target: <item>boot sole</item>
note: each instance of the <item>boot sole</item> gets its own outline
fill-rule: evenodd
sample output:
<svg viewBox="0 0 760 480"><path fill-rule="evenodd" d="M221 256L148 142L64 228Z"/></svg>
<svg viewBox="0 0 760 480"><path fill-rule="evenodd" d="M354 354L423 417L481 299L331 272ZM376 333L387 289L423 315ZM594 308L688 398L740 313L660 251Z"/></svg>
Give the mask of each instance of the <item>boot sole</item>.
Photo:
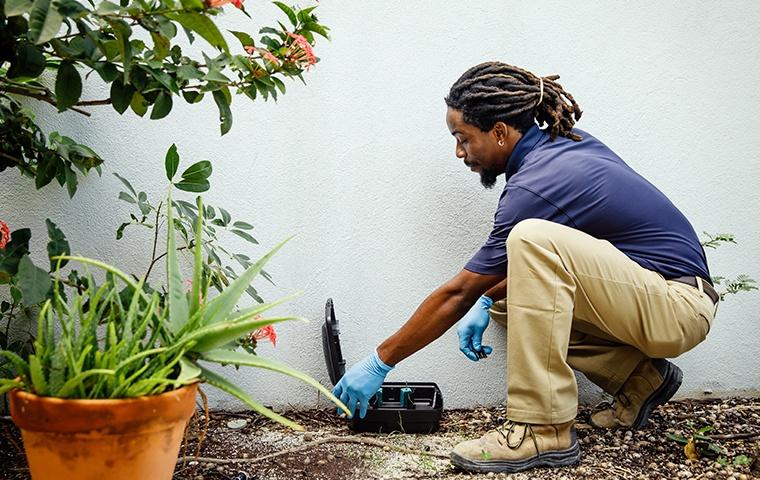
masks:
<svg viewBox="0 0 760 480"><path fill-rule="evenodd" d="M680 387L683 377L681 369L671 362L667 362L666 368L663 377L663 382L660 387L651 394L643 404L642 407L630 428L635 429L639 429L647 425L651 413L656 407L665 403L673 397Z"/></svg>
<svg viewBox="0 0 760 480"><path fill-rule="evenodd" d="M524 460L518 461L499 460L481 461L467 459L453 452L450 455L450 459L453 464L461 469L473 472L477 472L512 473L534 468L545 467L559 467L571 465L578 463L581 457L580 445L576 440L573 446L565 450L546 452Z"/></svg>

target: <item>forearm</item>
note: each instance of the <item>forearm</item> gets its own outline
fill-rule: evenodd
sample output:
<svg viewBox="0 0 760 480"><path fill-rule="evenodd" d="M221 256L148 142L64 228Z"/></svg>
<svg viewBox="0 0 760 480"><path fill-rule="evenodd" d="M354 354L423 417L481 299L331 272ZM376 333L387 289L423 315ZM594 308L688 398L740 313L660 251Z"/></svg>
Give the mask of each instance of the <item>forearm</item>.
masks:
<svg viewBox="0 0 760 480"><path fill-rule="evenodd" d="M395 365L441 336L464 315L474 302L476 298L466 298L463 292L452 292L442 287L430 294L420 305L409 320L395 333L378 346L377 350L380 358L388 365Z"/></svg>
<svg viewBox="0 0 760 480"><path fill-rule="evenodd" d="M388 365L395 365L441 336L463 316L483 293L491 290L498 291L494 286L498 286L503 277L491 275L480 275L463 269L459 274L429 295L420 305L409 320L396 332L382 343L377 349L380 359Z"/></svg>
<svg viewBox="0 0 760 480"><path fill-rule="evenodd" d="M488 297L495 302L506 298L507 286L507 280L506 278L500 282L496 285L485 292L484 295Z"/></svg>

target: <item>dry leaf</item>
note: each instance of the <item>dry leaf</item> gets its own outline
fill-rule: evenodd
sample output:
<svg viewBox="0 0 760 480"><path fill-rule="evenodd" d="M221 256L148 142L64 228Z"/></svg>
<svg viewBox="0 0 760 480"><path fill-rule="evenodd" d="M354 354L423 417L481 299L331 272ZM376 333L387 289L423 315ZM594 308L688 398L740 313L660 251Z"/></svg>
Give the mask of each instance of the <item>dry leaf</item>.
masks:
<svg viewBox="0 0 760 480"><path fill-rule="evenodd" d="M700 456L693 438L690 438L687 443L684 447L684 452L686 456L689 460L699 460Z"/></svg>

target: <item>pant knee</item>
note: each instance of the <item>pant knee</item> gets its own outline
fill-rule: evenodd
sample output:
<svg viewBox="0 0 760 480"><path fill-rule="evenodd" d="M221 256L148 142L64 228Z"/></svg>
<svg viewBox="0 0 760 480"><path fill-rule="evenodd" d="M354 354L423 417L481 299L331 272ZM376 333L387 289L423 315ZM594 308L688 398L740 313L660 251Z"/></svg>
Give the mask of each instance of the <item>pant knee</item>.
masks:
<svg viewBox="0 0 760 480"><path fill-rule="evenodd" d="M517 251L522 243L527 242L543 244L550 236L548 231L555 223L545 220L532 218L520 221L513 227L507 239L507 251L508 253Z"/></svg>

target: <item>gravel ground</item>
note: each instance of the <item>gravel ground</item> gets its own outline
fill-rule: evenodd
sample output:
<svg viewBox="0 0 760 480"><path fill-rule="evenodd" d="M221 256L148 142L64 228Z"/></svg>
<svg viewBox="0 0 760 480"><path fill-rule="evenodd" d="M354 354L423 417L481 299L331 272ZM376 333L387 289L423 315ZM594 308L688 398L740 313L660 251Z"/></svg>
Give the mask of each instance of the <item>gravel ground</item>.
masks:
<svg viewBox="0 0 760 480"><path fill-rule="evenodd" d="M512 475L473 475L456 470L446 459L437 456L446 454L459 441L477 437L504 422L504 407L445 411L440 430L428 435L387 434L354 436L332 409L289 412L288 416L302 424L307 432L294 433L253 414L212 411L207 433L200 449L201 461L179 462L174 480L222 479L226 480L281 479L425 479L429 478L561 479L741 479L760 478L760 398L736 398L720 400L683 400L668 403L654 411L647 427L638 431L601 431L588 425L589 408L581 408L577 426L583 452L580 465L556 469L540 469ZM0 478L14 480L29 479L17 431L9 421L0 421ZM667 433L688 437L705 425L713 428L706 433L721 455L716 458L688 459L682 445L667 437ZM184 452L194 456L197 447L198 425L191 423ZM243 458L241 463L218 463L219 459ZM282 454L305 444L313 444L309 448ZM416 450L415 454L398 452L398 448ZM251 461L270 454L277 454L267 459ZM202 428L205 422L201 415L198 422ZM361 443L339 443L347 440Z"/></svg>

